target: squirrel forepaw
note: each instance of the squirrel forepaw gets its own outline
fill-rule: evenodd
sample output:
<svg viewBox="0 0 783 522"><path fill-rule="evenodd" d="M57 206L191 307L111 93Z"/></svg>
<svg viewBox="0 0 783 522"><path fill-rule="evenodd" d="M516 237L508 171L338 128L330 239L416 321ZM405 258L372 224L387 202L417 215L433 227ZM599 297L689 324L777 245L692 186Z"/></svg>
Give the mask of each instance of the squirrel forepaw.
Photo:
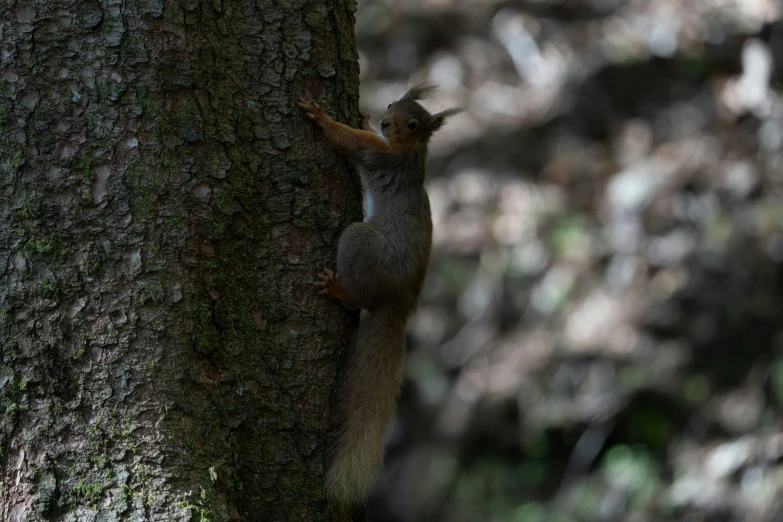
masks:
<svg viewBox="0 0 783 522"><path fill-rule="evenodd" d="M317 120L325 116L324 112L321 106L315 102L311 103L301 98L300 97L298 105L307 111L307 116L313 120Z"/></svg>
<svg viewBox="0 0 783 522"><path fill-rule="evenodd" d="M358 129L372 132L376 132L370 124L370 115L366 113L360 112L359 118Z"/></svg>

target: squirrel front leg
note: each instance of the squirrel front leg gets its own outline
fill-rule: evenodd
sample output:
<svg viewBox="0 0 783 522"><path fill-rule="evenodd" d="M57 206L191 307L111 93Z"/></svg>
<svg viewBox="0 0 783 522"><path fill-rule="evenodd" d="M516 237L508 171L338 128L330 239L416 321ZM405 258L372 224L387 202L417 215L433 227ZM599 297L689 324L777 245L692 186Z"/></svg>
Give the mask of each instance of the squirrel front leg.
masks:
<svg viewBox="0 0 783 522"><path fill-rule="evenodd" d="M300 98L299 106L305 109L309 118L313 120L323 131L328 140L341 152L359 163L366 163L380 155L388 153L389 145L377 134L364 130L358 130L337 122L330 118L317 103L310 103ZM363 124L369 119L365 118Z"/></svg>

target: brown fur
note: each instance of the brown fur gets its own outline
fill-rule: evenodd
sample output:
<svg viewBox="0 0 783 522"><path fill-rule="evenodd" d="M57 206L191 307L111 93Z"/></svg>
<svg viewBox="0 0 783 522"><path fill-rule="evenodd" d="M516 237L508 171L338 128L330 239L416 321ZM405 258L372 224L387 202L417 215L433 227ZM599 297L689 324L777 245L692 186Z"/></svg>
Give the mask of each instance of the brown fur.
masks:
<svg viewBox="0 0 783 522"><path fill-rule="evenodd" d="M391 104L381 120L381 135L370 130L357 130L336 122L327 116L319 106L302 100L300 104L321 128L331 143L360 167L364 184L373 196L375 210L368 223L352 223L338 240L337 275L326 268L315 284L323 294L336 298L347 308L369 310L369 315L361 321L347 372L340 389L340 412L343 422L332 463L325 480L328 495L342 503L363 502L383 460L383 437L396 410L405 358L405 323L416 308L426 273L432 242L432 225L429 201L423 185L428 141L432 135L457 108L431 115L415 101L433 93L435 86L425 84L414 87L400 100ZM371 129L365 117L359 122L364 129Z"/></svg>

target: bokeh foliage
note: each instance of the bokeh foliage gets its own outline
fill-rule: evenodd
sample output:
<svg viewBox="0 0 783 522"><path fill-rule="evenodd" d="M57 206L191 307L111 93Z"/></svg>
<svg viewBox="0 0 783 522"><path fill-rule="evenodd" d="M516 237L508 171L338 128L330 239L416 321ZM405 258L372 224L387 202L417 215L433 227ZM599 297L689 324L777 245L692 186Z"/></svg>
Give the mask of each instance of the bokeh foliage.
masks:
<svg viewBox="0 0 783 522"><path fill-rule="evenodd" d="M432 142L428 184L435 225L435 250L422 304L410 327L410 353L399 418L390 433L388 459L369 506L374 521L737 521L780 521L783 486L783 223L783 25L779 2L604 0L513 2L401 1L366 0L359 5L357 24L364 104L380 110L404 91L409 79L440 82L442 91L427 107L465 106L468 113L453 120Z"/></svg>

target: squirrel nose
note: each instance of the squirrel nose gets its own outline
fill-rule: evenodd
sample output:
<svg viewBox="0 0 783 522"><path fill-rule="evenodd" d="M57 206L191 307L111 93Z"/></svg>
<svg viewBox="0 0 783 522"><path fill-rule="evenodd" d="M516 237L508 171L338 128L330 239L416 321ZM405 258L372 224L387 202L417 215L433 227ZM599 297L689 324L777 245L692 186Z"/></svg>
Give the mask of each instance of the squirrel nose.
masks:
<svg viewBox="0 0 783 522"><path fill-rule="evenodd" d="M390 122L389 122L384 119L382 119L380 123L380 126L384 129L390 126Z"/></svg>

